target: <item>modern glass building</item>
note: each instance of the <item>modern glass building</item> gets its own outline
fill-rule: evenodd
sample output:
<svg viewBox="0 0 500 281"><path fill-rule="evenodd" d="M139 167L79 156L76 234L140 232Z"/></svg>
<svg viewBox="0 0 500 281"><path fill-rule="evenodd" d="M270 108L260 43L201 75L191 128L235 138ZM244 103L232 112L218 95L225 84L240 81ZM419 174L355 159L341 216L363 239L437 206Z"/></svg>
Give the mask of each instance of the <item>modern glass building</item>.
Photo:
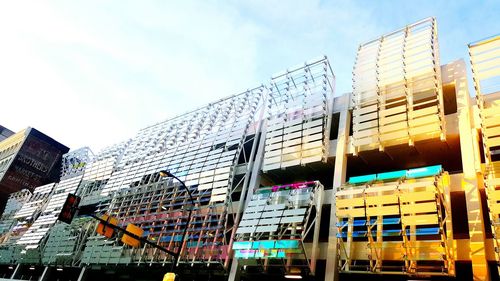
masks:
<svg viewBox="0 0 500 281"><path fill-rule="evenodd" d="M282 280L289 278L318 280L499 280L499 188L500 108L500 35L469 44L472 73L468 74L464 58L441 65L436 19L428 18L360 44L353 70L353 93L335 93L335 76L326 57L312 60L273 76L267 83L141 130L133 137L94 154L86 147L63 155L60 181L37 186L34 190L11 194L0 223L0 275L21 279L88 280L92 279L159 280L173 265L183 280ZM134 225L142 236L155 244L180 254L178 259L148 244L129 245L121 235L106 237L96 233L97 221L88 216L89 212L113 217L121 228ZM70 225L56 221L68 192L81 196L81 212ZM178 180L162 176L162 171L169 171L185 183L186 189ZM468 85L468 77L472 77L473 87Z"/></svg>

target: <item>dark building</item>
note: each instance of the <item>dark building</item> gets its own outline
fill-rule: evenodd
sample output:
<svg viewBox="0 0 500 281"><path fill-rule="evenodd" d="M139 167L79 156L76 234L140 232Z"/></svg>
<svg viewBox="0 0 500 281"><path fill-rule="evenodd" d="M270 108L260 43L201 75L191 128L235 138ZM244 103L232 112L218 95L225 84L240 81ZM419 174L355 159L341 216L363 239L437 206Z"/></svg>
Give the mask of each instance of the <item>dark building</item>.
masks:
<svg viewBox="0 0 500 281"><path fill-rule="evenodd" d="M0 208L2 211L9 194L25 189L33 190L35 187L52 182L58 181L61 163L62 155L68 152L69 148L56 141L48 136L33 128L28 128L15 134L13 134L0 142ZM4 127L0 127L0 132L3 128Z"/></svg>
<svg viewBox="0 0 500 281"><path fill-rule="evenodd" d="M6 128L1 125L0 126L0 141L2 141L14 134L14 132Z"/></svg>

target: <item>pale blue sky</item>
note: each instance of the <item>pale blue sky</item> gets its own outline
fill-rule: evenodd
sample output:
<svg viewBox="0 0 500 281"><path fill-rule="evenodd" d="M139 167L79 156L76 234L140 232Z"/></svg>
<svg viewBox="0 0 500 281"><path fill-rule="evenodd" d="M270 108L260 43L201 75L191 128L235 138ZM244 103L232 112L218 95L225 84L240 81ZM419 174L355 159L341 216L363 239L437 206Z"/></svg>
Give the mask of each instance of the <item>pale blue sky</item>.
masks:
<svg viewBox="0 0 500 281"><path fill-rule="evenodd" d="M0 1L0 124L17 131L27 126L33 126L74 149L89 145L94 151L132 136L141 128L196 108L215 100L268 82L271 75L319 56L328 55L337 79L337 94L351 91L352 68L358 45L386 33L429 16L437 17L442 64L461 58L468 60L467 43L496 34L500 32L500 1L495 1L202 1L192 1Z"/></svg>

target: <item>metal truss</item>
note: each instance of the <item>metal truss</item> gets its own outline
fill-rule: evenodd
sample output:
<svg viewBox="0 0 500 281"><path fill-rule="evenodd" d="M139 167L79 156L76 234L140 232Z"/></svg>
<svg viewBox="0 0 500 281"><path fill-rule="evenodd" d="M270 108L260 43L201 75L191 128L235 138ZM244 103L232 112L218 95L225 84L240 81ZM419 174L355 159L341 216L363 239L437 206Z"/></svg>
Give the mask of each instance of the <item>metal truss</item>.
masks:
<svg viewBox="0 0 500 281"><path fill-rule="evenodd" d="M469 44L469 52L474 84L476 92L476 97L481 123L481 130L483 149L485 160L485 170L484 175L488 206L491 225L494 240L497 265L500 265L500 159L498 156L500 153L500 34L474 43Z"/></svg>
<svg viewBox="0 0 500 281"><path fill-rule="evenodd" d="M233 227L227 210L233 206L231 196L235 190L242 188L247 175L236 176L236 166L242 166L246 170L254 148L255 134L258 123L255 116L258 108L263 108L262 98L267 91L265 87L259 87L219 101L189 113L143 129L130 142L107 183L101 188L101 195L113 194L109 206L102 205L101 209L118 218L120 226L132 223L142 228L149 239L174 252L181 248L180 262L192 264L214 264L227 265L227 248ZM114 264L123 263L152 264L163 264L171 262L171 258L155 248L146 245L137 250L124 245L117 239L106 239L90 236L82 255L82 263ZM184 189L169 179L161 178L159 174L160 170L168 170L185 182L195 198L195 206L191 205ZM187 224L187 240L181 242L181 233ZM191 220L187 222L187 212L191 207L194 211ZM243 147L251 147L250 155L246 155L249 151Z"/></svg>
<svg viewBox="0 0 500 281"><path fill-rule="evenodd" d="M433 137L439 137L444 141L446 136L439 56L437 36L437 26L435 18L428 18L383 36L378 39L360 45L358 51L353 73L353 143L357 152L365 150L378 149L383 150L384 146L405 143L412 145L416 141Z"/></svg>
<svg viewBox="0 0 500 281"><path fill-rule="evenodd" d="M423 168L350 178L348 184L339 188L336 193L337 238L339 253L339 271L346 272L421 275L451 276L455 274L453 241L449 192L449 175L441 170L441 166Z"/></svg>
<svg viewBox="0 0 500 281"><path fill-rule="evenodd" d="M314 275L317 255L319 232L319 223L321 219L321 209L323 198L323 186L317 181L259 188L248 203L236 232L235 241L232 246L235 252L234 257L240 259L252 259L261 261L263 266L267 268L270 259L278 259L283 261L282 266L289 267L293 264L291 260L300 261L305 261L305 265ZM312 250L308 256L304 244L304 240L310 233L313 229ZM314 210L315 215L311 216Z"/></svg>
<svg viewBox="0 0 500 281"><path fill-rule="evenodd" d="M328 152L330 124L329 117L333 101L334 85L334 76L328 60L326 56L322 59L306 63L302 66L288 70L284 73L274 76L271 80L267 114L268 118L266 128L266 143L262 170L265 172L269 170L282 169L293 166L304 165L315 162L326 162Z"/></svg>
<svg viewBox="0 0 500 281"><path fill-rule="evenodd" d="M35 188L32 195L29 198L13 216L14 222L11 228L2 237L0 243L0 263L11 264L20 261L22 257L21 252L24 248L16 243L26 233L33 223L40 215L42 211L45 207L52 193L53 193L54 183Z"/></svg>

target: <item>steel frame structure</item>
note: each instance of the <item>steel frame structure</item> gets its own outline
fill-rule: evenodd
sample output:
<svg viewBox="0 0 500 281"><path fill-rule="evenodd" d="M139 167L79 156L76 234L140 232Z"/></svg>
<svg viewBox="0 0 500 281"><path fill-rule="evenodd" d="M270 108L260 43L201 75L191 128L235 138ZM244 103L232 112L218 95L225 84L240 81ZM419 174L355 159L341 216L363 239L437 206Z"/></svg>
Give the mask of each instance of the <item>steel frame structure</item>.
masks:
<svg viewBox="0 0 500 281"><path fill-rule="evenodd" d="M339 272L346 272L421 275L454 276L455 271L449 188L449 175L439 166L400 171L350 178L349 183L339 188L336 193L337 238L339 255ZM420 172L428 168L432 172Z"/></svg>
<svg viewBox="0 0 500 281"><path fill-rule="evenodd" d="M358 52L353 72L353 142L356 152L375 149L383 150L384 146L400 144L405 142L411 145L416 141L433 137L440 137L442 141L446 139L444 112L437 35L437 25L435 18L428 18L359 46Z"/></svg>
<svg viewBox="0 0 500 281"><path fill-rule="evenodd" d="M113 194L107 212L118 217L120 226L132 223L144 229L148 239L174 252L181 247L180 262L193 264L197 263L227 265L227 249L233 228L228 217L233 204L231 196L235 190L240 190L247 181L248 174L237 180L235 169L239 161L248 166L250 157L242 147L255 142L256 120L257 108L263 108L263 97L268 90L264 87L259 87L208 105L192 112L141 130L136 137L131 140L110 179L101 191L102 195ZM146 245L139 249L134 249L123 245L117 240L91 237L83 254L82 263L112 263L163 264L172 262L169 256L153 247ZM191 206L184 190L171 180L161 178L159 174L160 170L168 170L184 181L195 199L195 206ZM182 242L179 234L188 223L187 238ZM186 221L188 208L194 209L191 221ZM252 145L252 152L256 145Z"/></svg>
<svg viewBox="0 0 500 281"><path fill-rule="evenodd" d="M500 153L500 34L468 45L477 103L479 110L483 151L485 162L484 181L486 189L488 209L495 247L495 254L498 266L500 266L500 161L497 155Z"/></svg>
<svg viewBox="0 0 500 281"><path fill-rule="evenodd" d="M334 86L334 77L328 59L325 57L318 60L307 62L302 66L293 68L281 74L276 75L272 78L269 92L268 115L266 129L264 161L261 169L265 172L269 170L282 169L292 166L304 165L315 162L326 162L328 153L330 124L329 113L332 109Z"/></svg>
<svg viewBox="0 0 500 281"><path fill-rule="evenodd" d="M261 260L265 268L269 263L269 259L283 259L283 267L290 267L293 260L305 260L307 269L314 275L317 256L317 252L319 231L319 223L321 219L321 207L323 203L323 186L317 181L259 188L249 201L238 227L232 247L235 252L234 258ZM312 229L313 235L312 251L309 256L305 250L304 241ZM310 215L314 209L315 216Z"/></svg>

